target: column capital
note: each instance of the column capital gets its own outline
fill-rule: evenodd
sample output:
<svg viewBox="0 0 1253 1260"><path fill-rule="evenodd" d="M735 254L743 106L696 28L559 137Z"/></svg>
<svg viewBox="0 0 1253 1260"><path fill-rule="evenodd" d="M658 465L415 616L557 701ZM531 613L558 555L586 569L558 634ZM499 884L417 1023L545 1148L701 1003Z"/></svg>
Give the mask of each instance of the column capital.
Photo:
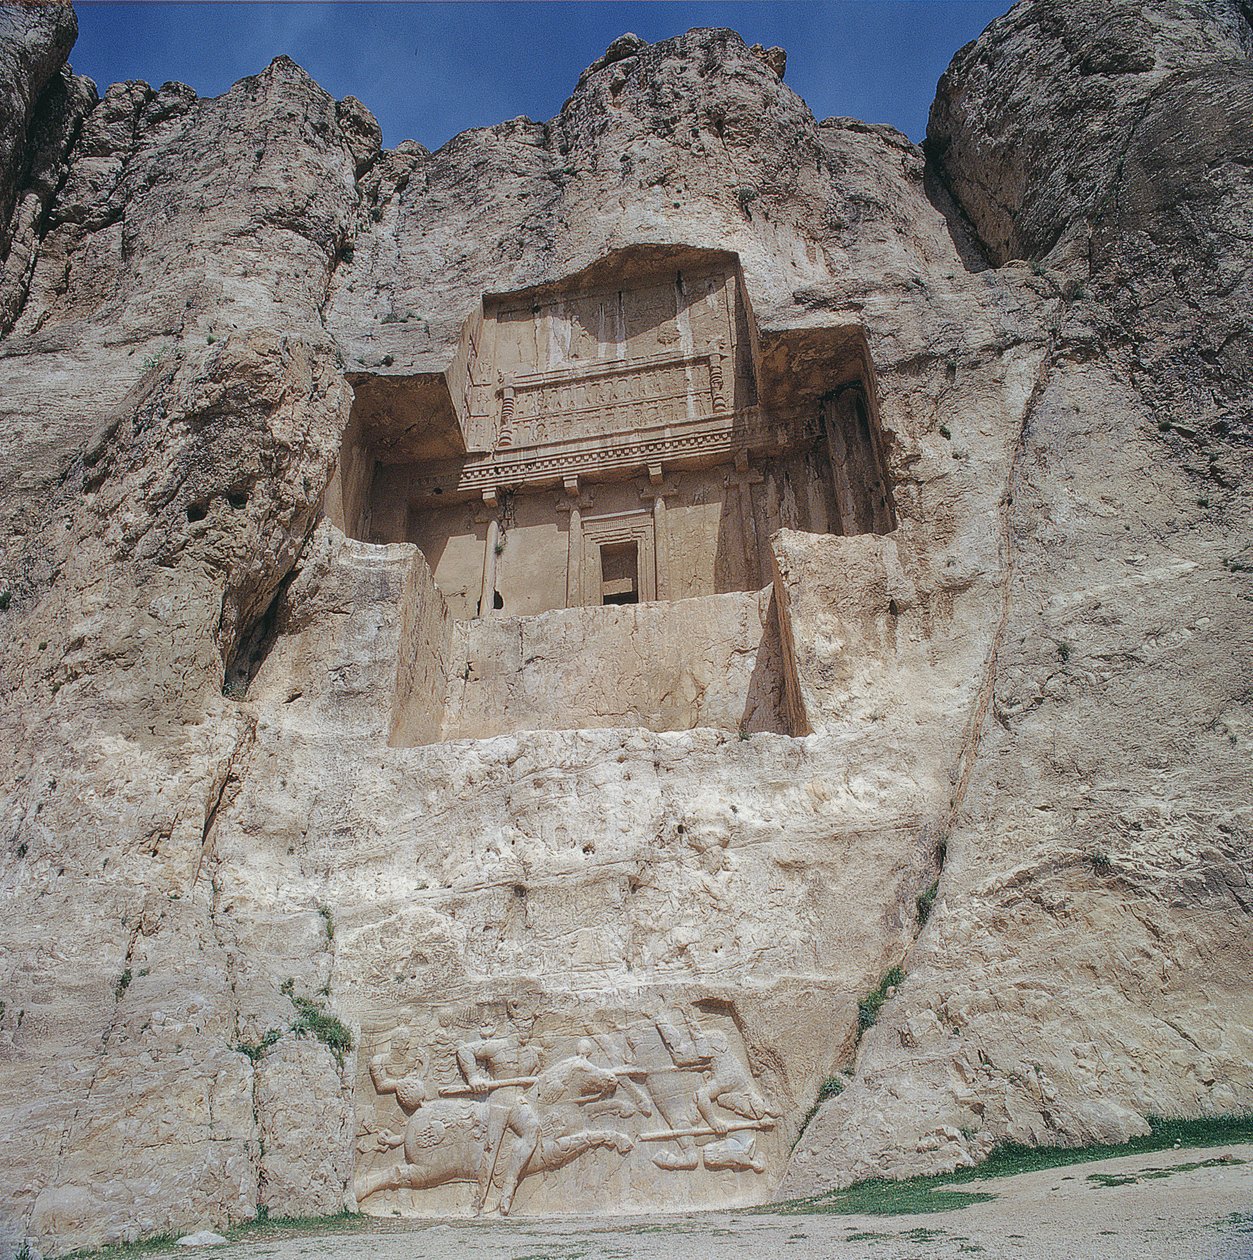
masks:
<svg viewBox="0 0 1253 1260"><path fill-rule="evenodd" d="M594 501L592 495L584 493L577 496L568 498L559 496L555 505L555 510L559 513L569 513L587 510L594 506Z"/></svg>
<svg viewBox="0 0 1253 1260"><path fill-rule="evenodd" d="M677 477L671 477L642 487L639 493L642 500L663 500L667 497L679 493L679 486Z"/></svg>

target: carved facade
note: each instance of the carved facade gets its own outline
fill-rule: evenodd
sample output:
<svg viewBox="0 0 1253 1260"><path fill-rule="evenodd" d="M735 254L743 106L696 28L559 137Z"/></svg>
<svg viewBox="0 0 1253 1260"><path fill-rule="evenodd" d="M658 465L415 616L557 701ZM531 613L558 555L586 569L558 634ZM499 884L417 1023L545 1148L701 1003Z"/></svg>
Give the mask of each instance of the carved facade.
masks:
<svg viewBox="0 0 1253 1260"><path fill-rule="evenodd" d="M257 687L303 723L332 679L335 727L382 745L397 778L377 780L381 797L413 774L438 774L439 791L412 803L395 831L338 840L350 868L363 848L383 855L387 873L360 885L367 920L335 946L370 962L356 971L355 1196L366 1213L416 1215L724 1207L765 1202L773 1195L818 1086L847 1047L827 1046L835 1010L853 1000L848 982L827 983L832 925L867 875L854 848L830 854L831 767L809 761L814 692L815 666L795 651L790 603L798 589L779 530L865 535L896 527L871 366L859 328L759 328L735 256L705 250L632 250L546 288L484 297L446 371L425 377L355 377L355 409L325 510L343 530L326 559L329 619L284 625ZM615 738L561 741L560 761L585 766L568 805L549 770L502 783L524 739L471 750L447 745L517 732L611 727ZM741 809L726 789L749 754L797 799L787 828L765 804ZM717 779L704 800L666 796L676 764L696 755ZM694 739L650 742L643 767L627 761L628 728L699 732ZM839 810L859 809L862 784L841 790ZM848 589L864 591L866 575L847 573ZM855 558L861 544L829 549Z"/></svg>
<svg viewBox="0 0 1253 1260"><path fill-rule="evenodd" d="M855 329L758 332L734 254L674 249L624 252L560 284L485 299L466 326L456 361L440 377L355 380L358 400L332 509L348 533L372 543L411 542L420 548L453 623L440 713L396 724L400 740L490 735L522 726L643 725L666 730L700 725L799 732L787 706L778 611L764 604L753 626L736 605L599 623L541 620L556 611L691 601L770 588L774 578L769 539L781 526L817 533L885 532L895 523L864 344ZM567 696L555 713L533 700L563 689L560 679L526 678L499 663L503 642L531 640L530 659L551 662L587 634L635 640L650 633L695 644L690 695L705 696L723 658L752 656L740 695L711 706L675 706L673 679L646 677L628 685L624 705ZM503 637L485 623L509 618Z"/></svg>

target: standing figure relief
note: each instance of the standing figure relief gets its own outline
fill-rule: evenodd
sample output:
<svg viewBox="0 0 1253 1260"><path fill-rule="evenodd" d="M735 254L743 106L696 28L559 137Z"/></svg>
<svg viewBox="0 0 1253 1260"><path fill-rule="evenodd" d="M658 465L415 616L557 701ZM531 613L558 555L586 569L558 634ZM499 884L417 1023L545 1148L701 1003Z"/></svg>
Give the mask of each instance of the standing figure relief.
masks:
<svg viewBox="0 0 1253 1260"><path fill-rule="evenodd" d="M387 1052L369 1059L369 1076L378 1115L399 1107L405 1118L404 1128L384 1122L361 1149L370 1156L398 1154L399 1158L358 1173L357 1196L362 1201L385 1191L423 1191L454 1183L472 1184L474 1212L483 1212L495 1192L495 1209L507 1216L525 1179L552 1175L592 1152L604 1151L616 1162L646 1151L644 1166L667 1172L764 1173L767 1163L757 1151L757 1136L774 1129L778 1114L762 1094L727 1032L718 1027L704 1032L693 1012L638 1017L625 1028L589 1035L566 1034L533 1038L535 1020L516 1017L504 1031L495 1020L483 1018L472 1036L448 1044L442 1073L432 1073L429 1052L420 1053L413 1068L393 1074Z"/></svg>

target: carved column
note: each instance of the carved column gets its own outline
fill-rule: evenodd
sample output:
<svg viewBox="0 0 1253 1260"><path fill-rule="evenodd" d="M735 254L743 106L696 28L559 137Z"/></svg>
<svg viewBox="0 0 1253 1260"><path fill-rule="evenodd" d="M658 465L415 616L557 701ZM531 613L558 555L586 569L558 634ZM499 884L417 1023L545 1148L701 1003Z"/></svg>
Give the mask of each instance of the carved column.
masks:
<svg viewBox="0 0 1253 1260"><path fill-rule="evenodd" d="M745 557L745 580L751 580L755 574L758 580L767 583L771 580L768 567L764 562L752 499L751 487L763 481L762 474L750 468L747 451L741 451L736 456L735 471L727 476L727 486L735 488L737 495L741 535L744 541Z"/></svg>
<svg viewBox="0 0 1253 1260"><path fill-rule="evenodd" d="M483 507L475 516L479 523L486 522L487 526L480 598L478 612L480 617L489 615L494 611L497 575L497 562L500 537L500 527L495 489L483 492Z"/></svg>
<svg viewBox="0 0 1253 1260"><path fill-rule="evenodd" d="M709 367L711 395L714 411L721 414L726 408L724 369L725 355L719 346L709 356Z"/></svg>
<svg viewBox="0 0 1253 1260"><path fill-rule="evenodd" d="M513 443L513 426L515 407L515 391L511 384L502 376L499 379L499 390L501 399L499 428L497 433L495 446L499 449L510 448Z"/></svg>
<svg viewBox="0 0 1253 1260"><path fill-rule="evenodd" d="M591 498L580 493L577 477L566 477L563 483L566 499L557 501L556 508L557 513L569 513L566 588L565 604L567 608L580 606L585 602L582 587L582 563L583 549L582 526L582 511L592 506Z"/></svg>
<svg viewBox="0 0 1253 1260"><path fill-rule="evenodd" d="M666 481L660 464L649 466L650 485L641 490L641 500L652 499L655 567L655 597L659 600L673 599L670 569L669 537L666 519L666 496L676 494L678 490L677 481L673 479Z"/></svg>

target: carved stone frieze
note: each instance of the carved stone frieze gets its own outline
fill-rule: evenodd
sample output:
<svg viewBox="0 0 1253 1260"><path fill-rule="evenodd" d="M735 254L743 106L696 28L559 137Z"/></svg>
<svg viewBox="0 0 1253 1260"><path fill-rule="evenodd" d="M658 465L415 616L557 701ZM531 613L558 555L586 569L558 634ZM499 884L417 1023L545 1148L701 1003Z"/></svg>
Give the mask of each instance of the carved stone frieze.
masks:
<svg viewBox="0 0 1253 1260"><path fill-rule="evenodd" d="M780 1110L751 1068L745 1045L728 1014L685 1004L658 1004L649 1010L534 1015L481 1013L475 1019L452 1013L373 1033L365 1049L356 1194L366 1212L462 1210L508 1214L514 1206L540 1211L577 1201L594 1204L608 1185L606 1203L630 1204L633 1188L645 1199L681 1176L690 1181L684 1197L696 1205L760 1200L770 1167L781 1173Z"/></svg>
<svg viewBox="0 0 1253 1260"><path fill-rule="evenodd" d="M658 462L668 466L733 460L739 451L764 452L812 441L820 432L817 419L793 432L781 432L777 425L766 422L755 408L732 417L705 415L689 420L629 429L602 439L556 437L498 448L489 454L435 465L429 472L413 476L409 483L415 499L434 494L477 493L487 486L511 486L558 481L565 477L631 471Z"/></svg>

